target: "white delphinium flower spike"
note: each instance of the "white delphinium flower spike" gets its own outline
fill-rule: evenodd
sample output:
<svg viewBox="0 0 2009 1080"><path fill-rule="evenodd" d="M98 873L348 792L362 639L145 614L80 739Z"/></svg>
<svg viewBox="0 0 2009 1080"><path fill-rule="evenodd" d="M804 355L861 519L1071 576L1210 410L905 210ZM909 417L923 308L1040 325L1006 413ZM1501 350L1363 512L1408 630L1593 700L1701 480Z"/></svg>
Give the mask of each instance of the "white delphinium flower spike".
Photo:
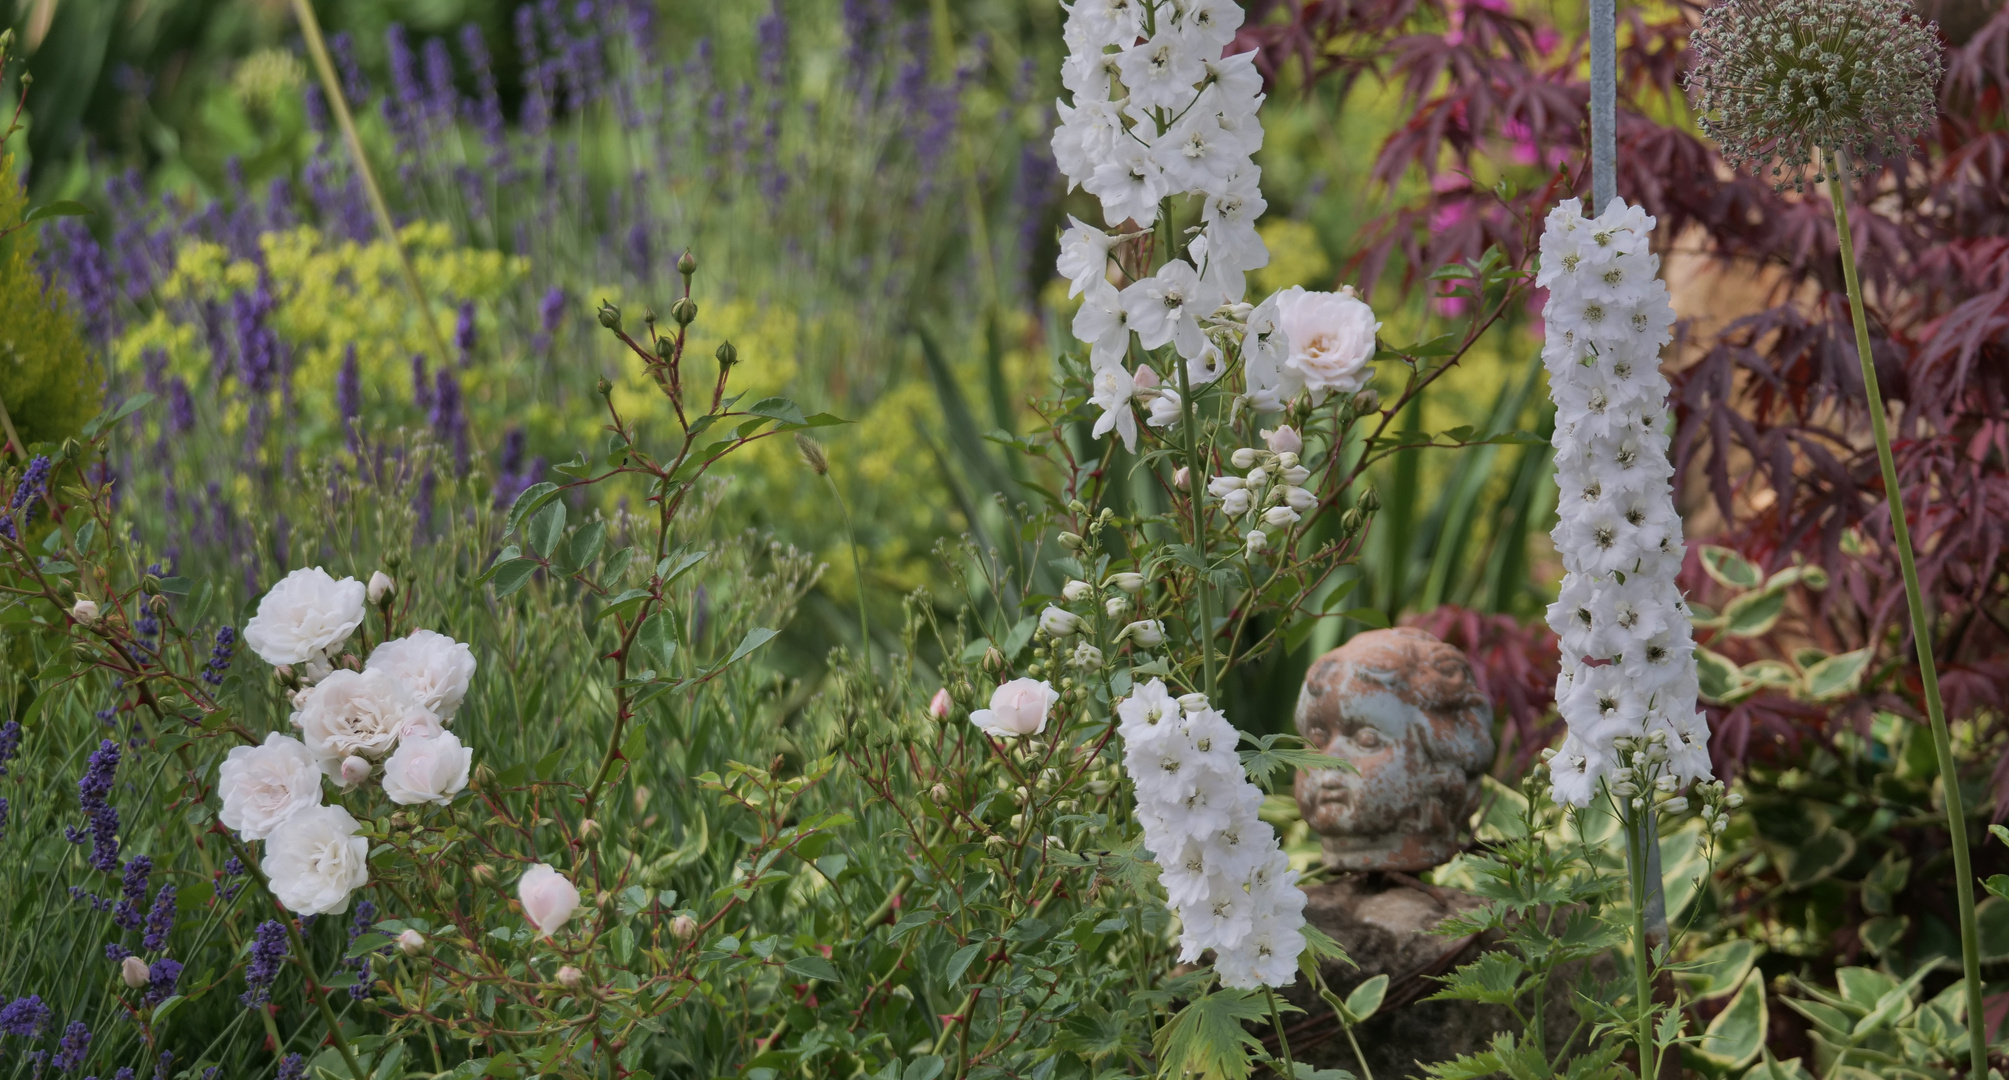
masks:
<svg viewBox="0 0 2009 1080"><path fill-rule="evenodd" d="M1698 689L1689 611L1675 580L1684 552L1681 524L1672 501L1667 435L1662 429L1669 386L1659 371L1659 350L1669 341L1673 315L1648 239L1655 219L1617 200L1595 219L1584 218L1580 202L1571 198L1549 213L1536 284L1549 290L1543 356L1557 408L1555 436L1559 520L1552 534L1567 573L1547 620L1561 639L1563 656L1555 697L1569 733L1550 765L1554 796L1561 803L1586 806L1621 766L1618 740L1663 740L1665 777L1678 786L1710 777L1707 727L1697 709Z"/></svg>
<svg viewBox="0 0 2009 1080"><path fill-rule="evenodd" d="M1161 680L1153 680L1116 705L1118 732L1125 744L1124 764L1134 786L1146 846L1160 867L1169 905L1181 919L1181 962L1194 962L1211 949L1223 987L1285 986L1294 981L1298 956L1304 948L1302 910L1307 900L1271 826L1257 818L1263 793L1247 779L1235 748L1240 734L1201 694L1172 697Z"/></svg>

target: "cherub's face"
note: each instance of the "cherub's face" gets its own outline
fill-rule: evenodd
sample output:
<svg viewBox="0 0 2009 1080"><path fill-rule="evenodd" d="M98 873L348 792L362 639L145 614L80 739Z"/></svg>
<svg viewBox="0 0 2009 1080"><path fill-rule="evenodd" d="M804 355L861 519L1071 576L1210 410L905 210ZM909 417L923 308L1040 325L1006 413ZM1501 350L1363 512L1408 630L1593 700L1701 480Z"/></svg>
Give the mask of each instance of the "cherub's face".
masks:
<svg viewBox="0 0 2009 1080"><path fill-rule="evenodd" d="M1333 769L1299 771L1295 790L1306 821L1323 837L1327 863L1339 868L1417 871L1439 865L1456 852L1458 831L1476 806L1479 778L1493 755L1490 702L1478 692L1461 652L1419 631L1405 628L1363 634L1313 664L1297 707L1299 732L1315 750L1350 761L1358 772Z"/></svg>

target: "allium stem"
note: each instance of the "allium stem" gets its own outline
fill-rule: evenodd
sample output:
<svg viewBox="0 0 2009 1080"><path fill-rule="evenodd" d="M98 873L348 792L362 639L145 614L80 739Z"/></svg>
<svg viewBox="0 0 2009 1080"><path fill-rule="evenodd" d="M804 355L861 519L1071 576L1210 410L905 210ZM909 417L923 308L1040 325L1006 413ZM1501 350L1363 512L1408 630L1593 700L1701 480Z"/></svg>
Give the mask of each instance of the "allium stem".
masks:
<svg viewBox="0 0 2009 1080"><path fill-rule="evenodd" d="M292 6L330 107L334 114L384 240L397 255L403 277L417 307L440 362L449 363L456 354L449 351L411 261L399 236L367 157L327 50L310 0L293 0Z"/></svg>
<svg viewBox="0 0 2009 1080"><path fill-rule="evenodd" d="M1838 234L1839 247L1865 393L1908 605L1927 712L1943 789L1953 859L1960 924L1967 1024L1974 1080L1986 1080L1988 1075L1986 1021L1983 1011L1975 901L1964 804L1938 684L1929 619L1922 594L1886 420L1885 409L1872 359L1866 318L1846 203L1846 184L1834 151L1824 147L1821 152Z"/></svg>

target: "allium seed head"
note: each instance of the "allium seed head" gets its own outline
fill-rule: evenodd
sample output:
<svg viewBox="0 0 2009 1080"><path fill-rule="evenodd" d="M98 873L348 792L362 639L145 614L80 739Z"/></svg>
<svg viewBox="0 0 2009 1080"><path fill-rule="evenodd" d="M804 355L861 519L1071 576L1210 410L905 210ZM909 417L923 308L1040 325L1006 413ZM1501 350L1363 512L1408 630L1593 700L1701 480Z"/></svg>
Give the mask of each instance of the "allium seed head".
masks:
<svg viewBox="0 0 2009 1080"><path fill-rule="evenodd" d="M1767 172L1776 189L1804 190L1807 167L1821 150L1836 151L1859 178L1882 160L1904 155L1905 145L1933 122L1941 62L1937 25L1919 20L1906 0L1728 0L1708 9L1689 43L1696 61L1686 80L1704 131L1719 143L1726 162L1761 176Z"/></svg>

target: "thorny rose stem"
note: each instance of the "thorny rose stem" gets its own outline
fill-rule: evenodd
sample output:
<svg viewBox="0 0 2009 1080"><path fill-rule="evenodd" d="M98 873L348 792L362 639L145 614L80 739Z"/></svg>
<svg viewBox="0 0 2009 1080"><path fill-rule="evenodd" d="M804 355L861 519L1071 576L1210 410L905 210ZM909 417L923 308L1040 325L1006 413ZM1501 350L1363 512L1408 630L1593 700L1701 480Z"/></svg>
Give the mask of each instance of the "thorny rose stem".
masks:
<svg viewBox="0 0 2009 1080"><path fill-rule="evenodd" d="M1821 147L1865 394L1907 600L1927 713L1944 794L1959 911L1967 1024L1973 1080L1988 1078L1986 1019L1983 1007L1975 900L1964 804L1938 684L1929 617L1924 604L1885 415L1885 409L1873 363L1865 312L1847 209L1847 183L1833 148Z"/></svg>

